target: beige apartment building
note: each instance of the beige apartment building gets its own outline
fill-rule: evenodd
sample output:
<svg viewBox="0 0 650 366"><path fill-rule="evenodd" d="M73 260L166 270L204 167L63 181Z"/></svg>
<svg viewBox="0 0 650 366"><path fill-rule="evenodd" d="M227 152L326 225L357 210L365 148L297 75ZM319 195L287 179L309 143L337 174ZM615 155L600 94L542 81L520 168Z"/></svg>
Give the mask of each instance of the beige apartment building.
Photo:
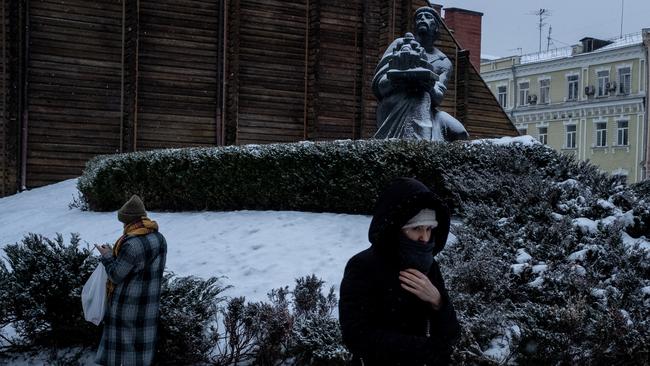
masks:
<svg viewBox="0 0 650 366"><path fill-rule="evenodd" d="M481 62L481 75L520 133L531 135L556 150L575 155L577 159L591 161L608 173L625 176L628 183L638 182L647 178L650 162L648 145L649 137L647 106L648 96L650 29L646 28L640 32L609 40L602 40L586 37L574 46L545 52L509 57Z"/></svg>

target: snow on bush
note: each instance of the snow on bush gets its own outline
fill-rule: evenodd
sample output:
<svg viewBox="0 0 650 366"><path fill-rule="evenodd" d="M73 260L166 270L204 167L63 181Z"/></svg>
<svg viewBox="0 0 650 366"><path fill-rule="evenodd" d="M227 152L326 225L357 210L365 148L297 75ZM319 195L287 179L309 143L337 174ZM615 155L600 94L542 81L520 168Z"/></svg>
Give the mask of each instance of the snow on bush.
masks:
<svg viewBox="0 0 650 366"><path fill-rule="evenodd" d="M342 141L338 142L175 150L102 157L90 163L79 185L92 209L113 209L131 193L148 194L145 199L167 209L199 208L240 209L244 208L291 209L344 212L369 212L375 197L388 179L398 175L415 176L433 187L454 207L458 223L453 226L453 239L438 257L463 330L453 358L459 364L650 364L650 240L650 186L643 184L629 187L588 163L579 163L542 145L477 143L471 144L439 144L398 141ZM300 280L293 291L283 287L270 292L269 302L246 303L244 298L231 299L198 319L214 319L203 324L221 324L219 329L201 328L214 337L206 357L214 364L231 364L239 360L261 364L343 364L348 357L331 313L336 298L321 293L322 283L315 277ZM195 309L195 296L185 296L180 311ZM180 313L174 319L193 319Z"/></svg>
<svg viewBox="0 0 650 366"><path fill-rule="evenodd" d="M502 191L493 202L479 199L461 199L462 224L455 227L457 241L439 256L463 329L461 342L454 356L457 363L528 364L647 364L649 360L650 332L648 297L644 290L650 283L650 257L647 214L649 205L617 180L592 170L585 169L582 177L556 179L543 174L529 174L517 177L510 174L471 172L453 179L458 182L470 181L477 190L471 190L470 197L475 197L478 191ZM547 168L559 170L567 169L561 165Z"/></svg>

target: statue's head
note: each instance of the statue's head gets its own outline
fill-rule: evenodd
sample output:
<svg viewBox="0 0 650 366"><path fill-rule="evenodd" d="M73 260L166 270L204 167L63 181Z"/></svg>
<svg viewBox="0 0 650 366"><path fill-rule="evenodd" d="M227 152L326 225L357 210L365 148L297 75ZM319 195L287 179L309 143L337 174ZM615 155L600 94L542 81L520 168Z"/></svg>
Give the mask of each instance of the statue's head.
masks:
<svg viewBox="0 0 650 366"><path fill-rule="evenodd" d="M435 40L439 36L440 19L438 14L433 8L429 7L421 7L416 10L414 18L415 28L415 32L418 37L427 36L431 37Z"/></svg>

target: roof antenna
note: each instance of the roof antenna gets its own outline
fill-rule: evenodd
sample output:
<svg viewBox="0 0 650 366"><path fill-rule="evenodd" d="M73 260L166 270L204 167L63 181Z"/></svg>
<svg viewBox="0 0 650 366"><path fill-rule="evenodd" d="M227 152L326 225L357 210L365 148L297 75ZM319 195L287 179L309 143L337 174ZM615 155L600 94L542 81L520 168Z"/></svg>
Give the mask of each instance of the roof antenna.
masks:
<svg viewBox="0 0 650 366"><path fill-rule="evenodd" d="M624 37L623 36L623 24L624 6L624 0L621 0L621 16L620 33L620 38Z"/></svg>
<svg viewBox="0 0 650 366"><path fill-rule="evenodd" d="M542 32L544 25L545 27L546 23L542 22L551 15L551 10L543 8L539 8L541 9L528 14L534 15L539 17L539 22L538 26L539 30L539 51L537 52L541 52L542 36Z"/></svg>

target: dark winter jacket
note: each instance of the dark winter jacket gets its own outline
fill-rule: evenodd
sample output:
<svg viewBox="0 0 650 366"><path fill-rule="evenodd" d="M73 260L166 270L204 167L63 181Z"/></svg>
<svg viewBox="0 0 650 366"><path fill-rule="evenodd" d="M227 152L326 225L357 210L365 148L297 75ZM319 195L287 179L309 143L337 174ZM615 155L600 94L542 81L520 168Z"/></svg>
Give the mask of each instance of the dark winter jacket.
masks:
<svg viewBox="0 0 650 366"><path fill-rule="evenodd" d="M358 253L350 259L346 267L340 290L339 315L344 343L354 355L356 365L441 365L448 364L452 346L459 334L459 325L443 281L438 264L434 261L427 275L434 286L441 292L442 306L439 311L402 288L398 277L399 270L397 246L401 227L423 208L435 209L439 225L431 232L435 242L433 256L443 249L449 232L450 220L449 210L427 187L413 179L401 178L394 181L379 197L369 231L370 248Z"/></svg>

